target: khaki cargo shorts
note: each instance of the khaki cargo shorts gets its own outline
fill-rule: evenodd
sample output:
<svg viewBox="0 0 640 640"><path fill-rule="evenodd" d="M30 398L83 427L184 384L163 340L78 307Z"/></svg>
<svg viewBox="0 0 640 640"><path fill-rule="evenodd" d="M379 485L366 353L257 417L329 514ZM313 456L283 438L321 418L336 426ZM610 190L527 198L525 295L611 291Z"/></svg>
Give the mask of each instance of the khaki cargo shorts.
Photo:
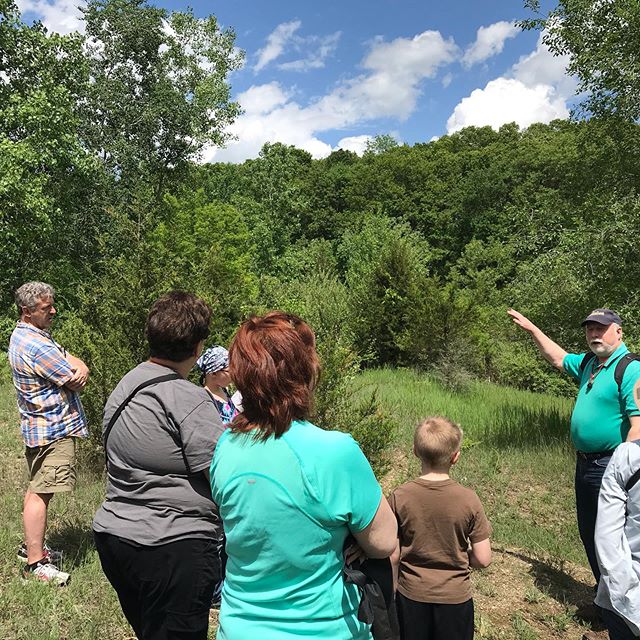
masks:
<svg viewBox="0 0 640 640"><path fill-rule="evenodd" d="M76 481L76 437L66 437L40 447L25 447L25 453L30 477L29 490L34 493L40 493L45 494L49 493L68 492L74 489Z"/></svg>

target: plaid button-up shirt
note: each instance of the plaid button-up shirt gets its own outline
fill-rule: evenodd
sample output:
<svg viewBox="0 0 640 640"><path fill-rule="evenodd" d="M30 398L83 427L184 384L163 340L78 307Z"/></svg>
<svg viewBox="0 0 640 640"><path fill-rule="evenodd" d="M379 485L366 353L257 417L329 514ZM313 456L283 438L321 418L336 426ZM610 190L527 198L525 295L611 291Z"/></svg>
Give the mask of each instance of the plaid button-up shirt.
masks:
<svg viewBox="0 0 640 640"><path fill-rule="evenodd" d="M21 430L26 447L39 447L67 436L88 437L88 432L85 415L80 401L79 394L63 386L72 379L74 372L66 358L64 349L53 340L50 334L28 323L18 322L11 336L8 353L9 360L17 393L18 406L21 418Z"/></svg>

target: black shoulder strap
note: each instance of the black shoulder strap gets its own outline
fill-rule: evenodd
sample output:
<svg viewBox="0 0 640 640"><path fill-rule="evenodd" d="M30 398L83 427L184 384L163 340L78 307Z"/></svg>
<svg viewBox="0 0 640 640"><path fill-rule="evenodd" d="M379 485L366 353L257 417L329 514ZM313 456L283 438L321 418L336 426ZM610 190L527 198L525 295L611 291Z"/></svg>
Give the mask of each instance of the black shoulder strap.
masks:
<svg viewBox="0 0 640 640"><path fill-rule="evenodd" d="M625 491L628 493L637 483L640 479L640 469L638 469L629 479L625 486Z"/></svg>
<svg viewBox="0 0 640 640"><path fill-rule="evenodd" d="M614 373L614 377L618 387L619 393L621 390L624 374L627 368L631 362L636 361L640 361L640 355L631 352L627 353L620 358L616 365Z"/></svg>
<svg viewBox="0 0 640 640"><path fill-rule="evenodd" d="M589 362L595 358L595 354L591 352L587 352L583 357L579 368L581 372L584 371L587 366Z"/></svg>
<svg viewBox="0 0 640 640"><path fill-rule="evenodd" d="M628 493L640 480L640 469L639 469L630 477L625 486L625 491ZM633 441L636 445L640 446L640 440L635 440Z"/></svg>
<svg viewBox="0 0 640 640"><path fill-rule="evenodd" d="M173 380L181 379L180 375L176 373L170 373L147 380L136 387L131 393L118 407L112 416L103 434L103 445L105 456L105 465L108 461L107 443L111 430L123 411L132 399L143 389L158 383Z"/></svg>

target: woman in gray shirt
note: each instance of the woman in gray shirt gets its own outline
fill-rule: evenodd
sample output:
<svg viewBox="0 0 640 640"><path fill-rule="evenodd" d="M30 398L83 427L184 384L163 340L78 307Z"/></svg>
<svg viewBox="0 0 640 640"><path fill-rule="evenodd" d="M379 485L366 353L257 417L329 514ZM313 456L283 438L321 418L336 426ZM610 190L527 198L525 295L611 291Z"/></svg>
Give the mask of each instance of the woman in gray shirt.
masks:
<svg viewBox="0 0 640 640"><path fill-rule="evenodd" d="M107 496L95 515L93 526L96 545L105 574L117 592L124 614L140 640L206 640L209 608L214 588L220 577L219 552L222 528L217 509L212 500L208 480L208 470L217 441L224 429L209 393L185 379L200 354L209 331L211 311L205 302L191 294L176 291L164 295L153 304L148 316L145 330L150 349L150 358L126 374L109 397L104 411L103 434L107 464Z"/></svg>

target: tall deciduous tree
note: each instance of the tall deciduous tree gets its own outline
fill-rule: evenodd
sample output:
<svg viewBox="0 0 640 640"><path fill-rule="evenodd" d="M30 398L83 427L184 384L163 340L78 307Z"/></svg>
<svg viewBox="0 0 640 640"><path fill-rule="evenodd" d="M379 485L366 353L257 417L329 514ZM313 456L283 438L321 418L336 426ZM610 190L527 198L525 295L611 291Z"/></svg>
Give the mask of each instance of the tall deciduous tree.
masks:
<svg viewBox="0 0 640 640"><path fill-rule="evenodd" d="M89 246L78 237L70 247L67 238L86 226L86 195L95 175L93 163L78 135L78 106L89 79L83 54L81 36L49 34L40 22L29 25L22 21L13 1L0 0L0 239L0 300L7 300L21 278L43 278L55 272L59 284L73 280L72 271L81 264Z"/></svg>
<svg viewBox="0 0 640 640"><path fill-rule="evenodd" d="M557 7L546 16L523 21L523 27L545 29L544 40L552 52L559 55L568 54L570 58L568 72L579 77L578 95L587 92L581 106L585 112L598 116L614 114L624 119L636 121L640 118L640 3L636 0L559 0ZM540 10L540 0L526 0L524 5L539 14Z"/></svg>
<svg viewBox="0 0 640 640"><path fill-rule="evenodd" d="M84 12L91 79L90 89L84 107L84 137L91 148L98 152L106 167L126 190L145 181L158 201L171 173L196 157L206 144L221 145L227 138L226 128L239 113L239 105L231 101L227 75L242 64L242 54L235 48L233 31L220 29L214 15L200 20L190 12L170 12L146 4L143 0L89 0Z"/></svg>

